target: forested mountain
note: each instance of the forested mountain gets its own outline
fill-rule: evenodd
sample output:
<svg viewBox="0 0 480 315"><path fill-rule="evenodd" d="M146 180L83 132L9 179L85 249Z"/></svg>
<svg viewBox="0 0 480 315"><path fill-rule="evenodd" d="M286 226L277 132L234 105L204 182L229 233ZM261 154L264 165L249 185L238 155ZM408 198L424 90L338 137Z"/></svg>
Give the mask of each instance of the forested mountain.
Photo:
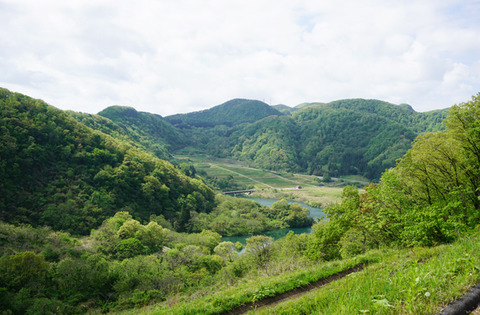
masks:
<svg viewBox="0 0 480 315"><path fill-rule="evenodd" d="M235 131L232 135L229 145L232 156L237 159L248 162L256 167L273 170L300 171L298 166L300 145L299 147L300 131L299 126L295 120L287 116L281 117L270 117Z"/></svg>
<svg viewBox="0 0 480 315"><path fill-rule="evenodd" d="M280 116L284 114L263 102L255 100L238 99L234 99L225 103L206 110L184 114L179 114L165 117L165 119L174 125L180 128L203 127L213 127L219 125L233 126L245 123L251 123L261 119L273 115Z"/></svg>
<svg viewBox="0 0 480 315"><path fill-rule="evenodd" d="M403 125L417 133L428 131L436 132L444 128L443 120L447 117L448 110L436 110L423 113L416 113L411 106L407 104L394 105L387 102L376 100L354 99L347 99L332 102L327 104L314 105L320 109L324 107L340 110L351 110L379 115L386 118Z"/></svg>
<svg viewBox="0 0 480 315"><path fill-rule="evenodd" d="M304 102L306 103L302 103L297 105L293 108L295 112L296 109L297 110L312 106L319 105L323 105L326 103L316 102Z"/></svg>
<svg viewBox="0 0 480 315"><path fill-rule="evenodd" d="M393 166L396 160L408 150L416 136L426 131L436 131L444 128L443 123L447 111L434 111L426 113L417 113L408 105L399 106L376 100L353 99L333 102L326 104L312 103L296 111L289 117L271 117L256 122L232 133L230 145L232 156L258 167L279 170L306 172L310 174L338 176L348 174L359 174L371 179L378 178L385 169Z"/></svg>
<svg viewBox="0 0 480 315"><path fill-rule="evenodd" d="M345 174L359 174L371 179L378 178L385 169L393 166L396 160L400 157L411 147L411 143L418 134L427 131L435 131L443 128L443 121L448 111L435 111L427 113L417 113L409 107L395 105L375 100L352 99L334 102L326 104L310 106L293 114L293 118L297 123L300 129L300 169L305 170L311 174L328 174L334 176Z"/></svg>
<svg viewBox="0 0 480 315"><path fill-rule="evenodd" d="M97 114L110 119L118 124L130 134L132 135L133 140L147 146L152 146L152 143L162 145L169 151L176 150L186 145L186 138L182 131L174 127L159 115L142 112L137 112L133 107L111 106L100 112Z"/></svg>
<svg viewBox="0 0 480 315"><path fill-rule="evenodd" d="M121 141L85 126L66 113L42 102L18 93L13 93L5 89L0 89L0 220L12 223L29 223L33 225L47 225L57 230L69 231L75 234L85 234L102 223L106 219L120 210L129 211L136 218L144 221L152 215L162 215L167 219L181 225L181 213L190 211L209 212L214 208L214 192L200 181L183 175L169 163L147 154ZM107 128L115 133L121 134L120 129L109 121L93 117L94 124L100 129Z"/></svg>
<svg viewBox="0 0 480 315"><path fill-rule="evenodd" d="M408 104L397 105L377 100L353 99L336 101L329 103L304 103L288 110L287 106L276 105L284 114L261 102L236 99L204 111L161 118L157 115L137 112L131 108L114 106L106 109L98 114L109 118L129 134L131 140L139 142L146 148L161 158L168 157L167 148L170 152L180 148L185 148L184 152L204 153L219 157L227 157L241 160L252 166L280 171L293 171L311 174L336 176L350 174L359 174L371 179L378 179L385 169L394 166L396 160L402 156L410 147L415 137L425 132L444 129L443 120L446 116L446 110L417 113ZM106 132L114 136L115 132Z"/></svg>
<svg viewBox="0 0 480 315"><path fill-rule="evenodd" d="M168 160L171 157L170 152L166 147L170 147L165 140L157 136L157 138L155 132L145 132L139 127L144 125L137 121L133 124L129 124L127 119L120 119L116 122L102 116L71 111L67 111L68 114L83 124L91 128L102 132L122 141L129 143L131 145L153 154L162 159ZM121 122L125 120L125 124Z"/></svg>

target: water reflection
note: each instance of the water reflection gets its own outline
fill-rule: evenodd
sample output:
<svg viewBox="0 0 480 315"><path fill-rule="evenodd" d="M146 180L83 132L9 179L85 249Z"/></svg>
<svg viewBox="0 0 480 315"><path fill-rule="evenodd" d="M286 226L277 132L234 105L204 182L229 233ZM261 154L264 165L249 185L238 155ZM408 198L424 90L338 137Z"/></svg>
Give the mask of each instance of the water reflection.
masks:
<svg viewBox="0 0 480 315"><path fill-rule="evenodd" d="M312 231L311 227L306 227L302 228L285 228L263 233L263 235L272 237L276 240L280 238L285 236L289 231L293 231L295 234L308 233ZM290 203L296 203L310 210L310 217L316 220L319 220L326 217L322 209L313 207L303 203L295 201L287 201ZM249 197L240 197L243 198L247 198L255 201L264 206L271 207L273 203L280 199L263 198ZM221 241L230 241L234 243L238 241L245 246L247 238L251 237L251 234L246 236L237 236L223 237Z"/></svg>

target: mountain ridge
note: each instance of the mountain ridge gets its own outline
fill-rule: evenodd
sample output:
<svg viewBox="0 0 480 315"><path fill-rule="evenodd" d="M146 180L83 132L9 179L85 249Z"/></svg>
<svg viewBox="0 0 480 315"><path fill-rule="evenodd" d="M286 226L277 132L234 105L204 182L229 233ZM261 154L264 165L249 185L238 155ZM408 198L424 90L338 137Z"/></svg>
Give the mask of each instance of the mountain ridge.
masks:
<svg viewBox="0 0 480 315"><path fill-rule="evenodd" d="M278 105L270 106L263 102L243 99L234 99L202 111L163 117L154 114L142 113L146 120L130 118L135 114L130 108L124 109L126 114L118 115L119 107L108 108L99 114L114 110L115 115L109 115L112 120L126 130L133 129L141 135L132 138L150 139L143 143L147 149L154 143L163 146L168 153L179 152L183 154L204 153L217 157L238 159L252 166L277 171L301 172L311 174L337 176L351 174L359 174L371 179L379 178L384 170L395 165L395 161L407 151L415 137L421 133L442 130L447 111L439 110L422 113L416 112L407 104L396 105L382 100L356 98L339 100L328 103L302 103L289 111L287 106ZM144 125L149 116L158 123L166 126L161 136L156 135L148 125ZM168 159L168 154L156 155ZM165 137L175 132L175 136Z"/></svg>
<svg viewBox="0 0 480 315"><path fill-rule="evenodd" d="M282 113L272 106L260 101L244 99L234 99L203 111L164 117L160 115L138 111L132 107L115 105L106 108L97 115L79 113L67 111L69 115L89 127L110 135L165 160L173 160L173 154L207 154L221 158L237 159L250 166L276 171L297 172L320 176L324 175L337 176L358 174L373 180L378 179L385 169L393 167L396 161L410 148L415 137L423 133L439 131L445 128L443 121L447 113L446 109L427 112L416 112L407 104L398 105L378 100L369 100L357 98L333 101L329 103L304 103L297 107L304 107L289 113Z"/></svg>

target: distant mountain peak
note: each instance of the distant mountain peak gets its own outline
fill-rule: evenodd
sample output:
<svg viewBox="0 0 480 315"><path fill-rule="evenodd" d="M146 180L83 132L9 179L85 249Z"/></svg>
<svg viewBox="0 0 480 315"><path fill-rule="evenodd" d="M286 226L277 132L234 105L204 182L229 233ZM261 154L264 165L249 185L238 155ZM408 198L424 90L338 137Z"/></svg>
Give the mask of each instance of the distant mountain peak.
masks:
<svg viewBox="0 0 480 315"><path fill-rule="evenodd" d="M405 109L411 111L415 111L411 106L411 105L404 103L397 105L403 109Z"/></svg>
<svg viewBox="0 0 480 315"><path fill-rule="evenodd" d="M272 115L278 116L285 115L262 101L237 98L205 110L184 114L179 114L165 117L165 119L174 125L185 128L186 127L212 127L218 125L234 126L244 123L251 123Z"/></svg>
<svg viewBox="0 0 480 315"><path fill-rule="evenodd" d="M133 107L117 105L113 105L106 108L98 113L98 115L112 119L118 116L137 117L139 112L134 108Z"/></svg>

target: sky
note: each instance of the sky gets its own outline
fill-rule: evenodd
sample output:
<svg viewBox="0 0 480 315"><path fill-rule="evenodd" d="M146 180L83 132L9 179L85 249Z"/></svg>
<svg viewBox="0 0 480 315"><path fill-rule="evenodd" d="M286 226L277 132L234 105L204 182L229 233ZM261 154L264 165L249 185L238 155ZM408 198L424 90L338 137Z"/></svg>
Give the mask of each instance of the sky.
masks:
<svg viewBox="0 0 480 315"><path fill-rule="evenodd" d="M67 0L0 0L0 87L41 99L55 107L94 114L111 105L123 105L164 116L207 109L235 98L258 99L271 105L284 104L292 107L305 102L326 102L349 98L379 99L396 104L408 103L419 112L444 108L467 101L480 92L480 0L404 0L156 0Z"/></svg>

